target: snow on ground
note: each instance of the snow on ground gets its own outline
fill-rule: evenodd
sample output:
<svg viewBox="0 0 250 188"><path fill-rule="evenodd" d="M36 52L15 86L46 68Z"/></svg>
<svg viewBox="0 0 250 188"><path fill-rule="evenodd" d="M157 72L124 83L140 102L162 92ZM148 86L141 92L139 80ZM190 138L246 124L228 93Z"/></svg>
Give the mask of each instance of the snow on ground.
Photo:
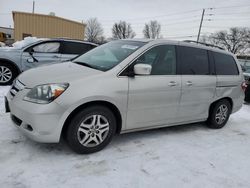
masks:
<svg viewBox="0 0 250 188"><path fill-rule="evenodd" d="M110 145L104 150L94 154L86 155L77 155L70 150L65 143L55 144L39 144L27 139L14 127L9 118L9 114L3 114L3 96L7 91L9 87L0 87L1 112L0 117L0 187L6 188L13 187L25 188L34 187L38 188L51 187L99 187L104 188L131 187L160 187L164 188L169 187L201 187L206 188L227 187L250 187L250 105L244 105L240 111L232 115L226 127L220 130L213 130L206 128L203 124L199 123L128 134L116 136Z"/></svg>

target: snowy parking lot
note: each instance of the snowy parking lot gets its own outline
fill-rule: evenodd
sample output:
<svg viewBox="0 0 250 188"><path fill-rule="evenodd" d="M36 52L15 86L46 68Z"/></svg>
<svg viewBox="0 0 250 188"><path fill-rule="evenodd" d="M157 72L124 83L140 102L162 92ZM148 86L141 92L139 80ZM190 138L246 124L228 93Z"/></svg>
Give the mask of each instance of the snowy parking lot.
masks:
<svg viewBox="0 0 250 188"><path fill-rule="evenodd" d="M48 187L100 187L98 188L113 187L160 187L164 188L169 187L221 187L250 187L250 105L245 104L241 110L231 116L227 125L223 129L217 130L213 130L208 128L201 123L165 128L154 130L127 134L116 136L109 146L100 152L89 155L78 155L74 153L68 148L66 143L54 144L41 144L33 142L22 135L11 122L8 114L4 114L4 108L3 97L6 93L9 87L0 87L0 135L0 187L6 188L13 187L24 188L35 187L39 187L43 188Z"/></svg>

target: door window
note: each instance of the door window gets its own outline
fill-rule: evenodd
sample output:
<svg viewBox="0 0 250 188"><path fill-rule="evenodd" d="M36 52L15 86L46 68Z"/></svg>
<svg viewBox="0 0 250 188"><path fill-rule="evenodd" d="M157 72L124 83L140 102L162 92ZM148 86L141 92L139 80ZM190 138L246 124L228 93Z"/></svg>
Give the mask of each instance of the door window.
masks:
<svg viewBox="0 0 250 188"><path fill-rule="evenodd" d="M180 52L181 64L181 71L183 75L209 75L209 63L207 50L196 48L191 47L187 47L181 46L183 47L179 47Z"/></svg>
<svg viewBox="0 0 250 188"><path fill-rule="evenodd" d="M175 46L169 45L162 45L153 48L149 50L142 55L136 60L135 64L148 64L152 66L151 75L172 75L176 74L176 57Z"/></svg>
<svg viewBox="0 0 250 188"><path fill-rule="evenodd" d="M95 46L90 44L88 44L77 42L71 42L65 41L63 44L62 54L83 54L92 49L96 47Z"/></svg>
<svg viewBox="0 0 250 188"><path fill-rule="evenodd" d="M38 45L34 47L33 46L33 50L34 52L47 53L57 53L59 52L60 44L59 42L50 42L46 43L43 43Z"/></svg>

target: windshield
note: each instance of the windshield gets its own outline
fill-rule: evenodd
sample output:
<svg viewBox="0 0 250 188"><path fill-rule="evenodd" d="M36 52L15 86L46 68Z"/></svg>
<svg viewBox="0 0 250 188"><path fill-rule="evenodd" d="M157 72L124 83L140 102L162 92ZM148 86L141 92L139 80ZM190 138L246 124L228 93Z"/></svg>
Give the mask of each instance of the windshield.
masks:
<svg viewBox="0 0 250 188"><path fill-rule="evenodd" d="M103 71L106 71L111 69L117 65L135 51L145 44L145 42L131 41L120 40L118 41L113 41L100 46L95 48L92 50L80 56L73 60L73 62L81 65L86 66Z"/></svg>

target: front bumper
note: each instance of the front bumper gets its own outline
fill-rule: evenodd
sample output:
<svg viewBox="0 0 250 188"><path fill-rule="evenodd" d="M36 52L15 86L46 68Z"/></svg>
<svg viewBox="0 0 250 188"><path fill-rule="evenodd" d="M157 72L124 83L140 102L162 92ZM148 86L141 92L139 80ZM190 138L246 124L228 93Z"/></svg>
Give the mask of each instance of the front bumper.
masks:
<svg viewBox="0 0 250 188"><path fill-rule="evenodd" d="M12 121L21 132L31 139L38 142L47 143L55 143L59 142L62 128L63 125L59 124L61 116L66 111L63 107L58 104L54 102L47 104L36 104L22 100L29 90L25 89L16 94L13 98L9 92L7 95L6 100L6 112L8 107L10 112Z"/></svg>

